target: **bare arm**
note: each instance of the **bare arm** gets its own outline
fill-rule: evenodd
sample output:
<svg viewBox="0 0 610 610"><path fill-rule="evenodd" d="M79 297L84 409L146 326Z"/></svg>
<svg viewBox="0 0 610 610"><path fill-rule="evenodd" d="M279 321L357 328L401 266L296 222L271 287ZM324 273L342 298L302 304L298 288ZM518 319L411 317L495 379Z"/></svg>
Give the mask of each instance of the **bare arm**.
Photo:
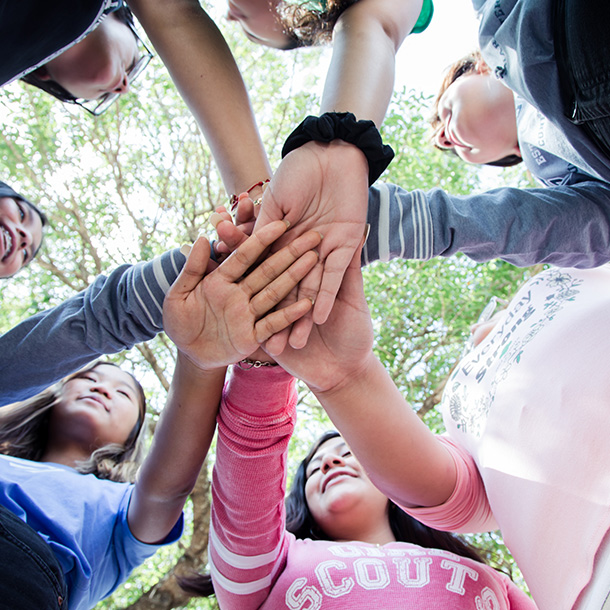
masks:
<svg viewBox="0 0 610 610"><path fill-rule="evenodd" d="M359 250L350 263L333 309L326 323L314 327L306 346L298 350L288 347L275 357L278 363L294 376L303 380L314 393L377 487L398 503L407 506L434 506L447 500L456 486L456 471L453 459L446 448L415 414L373 352L373 329L367 304L364 296Z"/></svg>
<svg viewBox="0 0 610 610"><path fill-rule="evenodd" d="M149 455L140 470L128 511L128 521L131 532L138 539L147 543L157 543L165 538L179 518L187 498L194 486L210 445L215 429L215 421L224 381L225 367L208 371L199 369L179 351L166 405L156 429Z"/></svg>
<svg viewBox="0 0 610 610"><path fill-rule="evenodd" d="M128 0L129 5L142 25L167 68L183 98L198 122L210 147L221 174L225 187L229 193L240 193L259 181L271 177L271 170L260 137L254 115L244 83L229 47L214 22L201 7L197 0Z"/></svg>
<svg viewBox="0 0 610 610"><path fill-rule="evenodd" d="M371 119L379 126L383 122L393 90L395 75L395 56L401 44L414 27L422 7L422 0L359 0L341 15L333 31L333 50L331 62L325 83L321 105L321 112L344 111L352 112L359 119Z"/></svg>

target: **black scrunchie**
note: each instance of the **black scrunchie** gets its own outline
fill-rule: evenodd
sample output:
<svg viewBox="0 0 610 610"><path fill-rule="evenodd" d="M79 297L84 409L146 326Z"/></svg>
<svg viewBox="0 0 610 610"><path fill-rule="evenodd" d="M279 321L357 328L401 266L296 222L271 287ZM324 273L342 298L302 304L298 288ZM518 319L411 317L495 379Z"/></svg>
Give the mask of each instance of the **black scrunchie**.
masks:
<svg viewBox="0 0 610 610"><path fill-rule="evenodd" d="M373 184L394 158L394 152L389 145L384 145L378 130L373 121L367 120L357 120L354 114L347 112L340 113L328 112L318 117L308 116L303 121L288 137L282 149L282 158L292 151L306 143L313 140L327 143L335 139L340 139L356 146L363 152L367 159L369 168L369 185Z"/></svg>

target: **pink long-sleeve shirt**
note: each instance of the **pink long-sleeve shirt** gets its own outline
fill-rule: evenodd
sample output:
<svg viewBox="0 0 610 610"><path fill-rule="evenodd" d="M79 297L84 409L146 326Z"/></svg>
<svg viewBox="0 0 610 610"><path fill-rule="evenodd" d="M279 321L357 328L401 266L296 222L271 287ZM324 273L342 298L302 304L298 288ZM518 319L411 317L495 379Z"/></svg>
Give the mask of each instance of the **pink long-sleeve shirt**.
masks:
<svg viewBox="0 0 610 610"><path fill-rule="evenodd" d="M490 335L471 353L462 360L449 381L441 404L449 440L444 440L452 450L458 469L458 484L449 501L438 507L407 510L414 516L434 528L465 532L499 528L522 573L540 610L566 610L574 607L591 578L597 553L610 527L610 372L608 364L608 344L610 333L610 266L590 270L554 269L538 274L519 291Z"/></svg>
<svg viewBox="0 0 610 610"><path fill-rule="evenodd" d="M274 609L306 610L324 609L349 610L392 609L441 610L536 610L531 600L505 576L483 564L447 552L399 542L379 546L358 542L337 542L298 540L285 530L284 499L285 495L287 446L294 427L296 396L293 379L278 367L244 371L236 367L225 390L218 420L218 440L212 487L213 500L210 536L210 565L217 597L222 610Z"/></svg>

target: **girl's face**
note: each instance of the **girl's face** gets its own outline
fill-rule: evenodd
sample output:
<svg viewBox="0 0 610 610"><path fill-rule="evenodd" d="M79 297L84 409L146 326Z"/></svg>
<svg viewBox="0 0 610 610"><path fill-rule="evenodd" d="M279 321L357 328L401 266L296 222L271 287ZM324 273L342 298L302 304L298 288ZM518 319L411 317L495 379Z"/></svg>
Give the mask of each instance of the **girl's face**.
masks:
<svg viewBox="0 0 610 610"><path fill-rule="evenodd" d="M101 22L99 26L78 43L69 48L58 56L45 64L38 73L40 78L53 80L77 98L89 100L97 99L103 95L112 92L123 93L128 90L129 82L128 73L139 57L138 45L135 35L127 25L111 15Z"/></svg>
<svg viewBox="0 0 610 610"><path fill-rule="evenodd" d="M110 443L125 444L138 420L140 413L140 394L133 377L116 366L101 364L64 384L60 402L52 409L50 430L57 430L74 442L79 442L92 451Z"/></svg>
<svg viewBox="0 0 610 610"><path fill-rule="evenodd" d="M370 523L387 521L388 498L374 486L345 442L340 436L328 440L320 446L307 466L306 472L305 496L310 511L317 524L334 540L361 539L357 528L370 529Z"/></svg>
<svg viewBox="0 0 610 610"><path fill-rule="evenodd" d="M40 215L27 203L18 199L4 197L0 199L0 279L12 276L33 259L42 241L43 227Z"/></svg>
<svg viewBox="0 0 610 610"><path fill-rule="evenodd" d="M245 34L251 41L271 47L280 49L288 47L291 41L284 32L276 11L280 0L228 0L228 8L227 19L239 22Z"/></svg>
<svg viewBox="0 0 610 610"><path fill-rule="evenodd" d="M450 85L439 100L438 113L442 125L435 137L436 146L452 150L466 162L478 164L483 164L498 161L510 155L520 155L513 92L488 73L474 73L460 77Z"/></svg>

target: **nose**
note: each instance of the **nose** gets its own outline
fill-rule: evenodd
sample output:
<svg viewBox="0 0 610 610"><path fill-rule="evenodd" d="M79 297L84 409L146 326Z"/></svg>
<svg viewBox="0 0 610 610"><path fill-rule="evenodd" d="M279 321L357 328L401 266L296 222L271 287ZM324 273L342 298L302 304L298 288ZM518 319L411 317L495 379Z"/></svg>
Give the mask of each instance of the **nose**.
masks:
<svg viewBox="0 0 610 610"><path fill-rule="evenodd" d="M332 468L341 466L345 465L344 459L339 455L332 453L330 453L325 455L322 461L321 466L321 470L324 475Z"/></svg>
<svg viewBox="0 0 610 610"><path fill-rule="evenodd" d="M437 147L444 149L449 149L453 146L451 142L448 138L446 134L446 130L445 125L441 125L441 126L434 136L434 142Z"/></svg>
<svg viewBox="0 0 610 610"><path fill-rule="evenodd" d="M19 249L28 248L32 243L32 236L30 231L21 226L16 228L16 231L18 235L19 241Z"/></svg>
<svg viewBox="0 0 610 610"><path fill-rule="evenodd" d="M114 90L115 93L119 93L122 94L126 93L129 89L129 79L127 75L128 74L124 74L122 79L115 89Z"/></svg>
<svg viewBox="0 0 610 610"><path fill-rule="evenodd" d="M91 387L91 391L94 392L99 393L109 399L111 398L110 391L102 384L98 382Z"/></svg>

